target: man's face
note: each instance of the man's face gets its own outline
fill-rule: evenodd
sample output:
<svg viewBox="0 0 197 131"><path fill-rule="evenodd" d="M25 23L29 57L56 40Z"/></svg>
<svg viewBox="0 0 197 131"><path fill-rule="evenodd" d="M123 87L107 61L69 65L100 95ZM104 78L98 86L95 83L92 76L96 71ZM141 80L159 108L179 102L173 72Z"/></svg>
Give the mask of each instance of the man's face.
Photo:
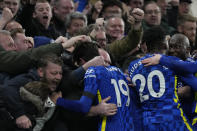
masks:
<svg viewBox="0 0 197 131"><path fill-rule="evenodd" d="M108 21L108 25L107 23L106 27L107 25L106 30L106 34L113 38L117 40L121 39L124 35L124 23L122 19L121 18L117 18L118 17L114 18L110 18Z"/></svg>
<svg viewBox="0 0 197 131"><path fill-rule="evenodd" d="M15 38L14 39L14 43L17 47L17 51L22 51L26 50L30 48L29 45L29 43L26 37L23 33L17 33Z"/></svg>
<svg viewBox="0 0 197 131"><path fill-rule="evenodd" d="M196 22L194 22L186 21L180 28L182 29L178 30L181 32L179 33L182 33L189 38L190 41L194 43L195 42L196 30L196 25L197 27Z"/></svg>
<svg viewBox="0 0 197 131"><path fill-rule="evenodd" d="M121 8L120 8L117 6L110 6L106 8L103 14L104 19L105 18L108 18L112 16L116 16L121 17L122 16L122 12Z"/></svg>
<svg viewBox="0 0 197 131"><path fill-rule="evenodd" d="M71 13L74 12L74 2L73 4L72 0L60 0L58 5L56 6L58 7L54 6L54 14L57 18L63 22L65 22L66 16Z"/></svg>
<svg viewBox="0 0 197 131"><path fill-rule="evenodd" d="M105 32L100 30L100 31L97 32L95 37L97 42L98 42L101 47L101 48L105 48L107 40Z"/></svg>
<svg viewBox="0 0 197 131"><path fill-rule="evenodd" d="M20 0L3 0L3 7L6 7L10 9L14 16L15 16L18 11L20 3Z"/></svg>
<svg viewBox="0 0 197 131"><path fill-rule="evenodd" d="M160 9L156 4L152 3L150 4L148 4L145 8L145 17L144 18L146 23L150 25L160 25L161 21L161 13Z"/></svg>
<svg viewBox="0 0 197 131"><path fill-rule="evenodd" d="M174 39L170 39L169 46L169 48L168 55L173 56L175 56L184 60L188 57L189 57L189 51L188 51L190 47L189 40L186 36L185 39L185 40L181 42L175 42Z"/></svg>
<svg viewBox="0 0 197 131"><path fill-rule="evenodd" d="M44 78L42 79L48 84L50 89L52 90L50 91L55 91L57 87L60 82L60 81L62 78L62 67L59 65L49 62L48 63L47 67L41 69L41 71L40 76Z"/></svg>
<svg viewBox="0 0 197 131"><path fill-rule="evenodd" d="M188 14L189 13L191 4L186 2L181 2L179 5L179 14L181 15Z"/></svg>
<svg viewBox="0 0 197 131"><path fill-rule="evenodd" d="M132 9L137 8L141 8L141 10L144 4L144 0L130 0L129 5L131 8Z"/></svg>
<svg viewBox="0 0 197 131"><path fill-rule="evenodd" d="M10 51L16 51L17 47L16 49L16 45L15 45L13 40L11 36L2 34L0 34L0 44L5 50Z"/></svg>
<svg viewBox="0 0 197 131"><path fill-rule="evenodd" d="M50 6L48 2L44 3L36 3L35 8L35 10L33 14L33 18L37 19L44 27L48 28L50 21L52 17L51 7Z"/></svg>
<svg viewBox="0 0 197 131"><path fill-rule="evenodd" d="M71 36L73 35L78 31L85 26L85 21L81 19L72 19L71 21L71 25L70 26L67 30Z"/></svg>

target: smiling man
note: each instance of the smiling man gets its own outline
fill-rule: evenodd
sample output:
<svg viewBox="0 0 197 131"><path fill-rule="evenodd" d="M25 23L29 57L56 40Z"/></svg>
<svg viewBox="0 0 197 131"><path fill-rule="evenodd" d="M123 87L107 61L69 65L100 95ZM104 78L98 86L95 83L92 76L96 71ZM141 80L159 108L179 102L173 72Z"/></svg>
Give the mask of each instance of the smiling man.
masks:
<svg viewBox="0 0 197 131"><path fill-rule="evenodd" d="M25 129L29 129L34 127L35 123L34 115L37 114L37 109L33 107L30 103L25 102L20 99L20 95L19 92L20 88L30 82L35 81L39 81L44 82L48 84L51 91L55 91L62 77L62 60L54 54L50 53L41 57L42 58L38 61L37 68L31 69L28 73L19 75L10 80L4 85L5 89L2 94L5 100L7 107L6 107L10 114L13 118L16 126L15 128L19 131L23 131ZM11 95L6 95L9 94Z"/></svg>
<svg viewBox="0 0 197 131"><path fill-rule="evenodd" d="M116 17L110 17L110 18L106 20L105 29L106 29L106 33L108 40L109 43L113 42L113 41L122 39L124 36L124 30L125 24L122 18L118 17L114 16Z"/></svg>

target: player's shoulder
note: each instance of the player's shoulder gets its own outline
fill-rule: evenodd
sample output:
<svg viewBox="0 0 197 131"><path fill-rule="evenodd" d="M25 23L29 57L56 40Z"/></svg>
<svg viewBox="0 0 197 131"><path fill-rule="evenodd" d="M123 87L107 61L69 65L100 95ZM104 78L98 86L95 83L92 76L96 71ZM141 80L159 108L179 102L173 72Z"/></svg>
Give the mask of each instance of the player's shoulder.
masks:
<svg viewBox="0 0 197 131"><path fill-rule="evenodd" d="M172 60L181 60L181 59L175 56L171 56L161 55L169 58Z"/></svg>
<svg viewBox="0 0 197 131"><path fill-rule="evenodd" d="M118 67L112 66L96 66L94 67L89 67L87 71L86 70L86 74L92 73L99 74L105 74L111 72L121 72L121 71Z"/></svg>

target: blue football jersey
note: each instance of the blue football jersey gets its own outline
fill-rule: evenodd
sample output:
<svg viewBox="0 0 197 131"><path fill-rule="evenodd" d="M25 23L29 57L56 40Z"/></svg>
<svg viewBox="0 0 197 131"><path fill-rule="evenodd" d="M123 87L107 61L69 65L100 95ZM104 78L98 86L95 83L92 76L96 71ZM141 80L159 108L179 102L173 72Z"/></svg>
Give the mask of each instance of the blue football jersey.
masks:
<svg viewBox="0 0 197 131"><path fill-rule="evenodd" d="M177 78L174 73L174 72L163 66L159 65L144 67L145 66L141 63L141 59L142 60L151 56L152 55L146 55L146 56L140 59L134 61L130 63L129 70L129 75L132 81L136 86L137 91L140 97L141 105L142 105L143 117L143 127L145 131L177 131L192 130L192 129L188 121L184 115L179 102L177 92L178 82Z"/></svg>
<svg viewBox="0 0 197 131"><path fill-rule="evenodd" d="M105 67L103 66L99 66L95 67L91 67L87 70L85 75L84 82L85 86L84 91L92 94L98 97L99 102L103 99L109 96L111 96L109 103L114 103L117 105L118 109L117 113L113 116L103 117L103 118L99 123L99 130L102 131L132 131L136 130L140 131L142 129L138 128L141 127L140 123L140 114L135 104L136 100L134 92L128 87L128 83L125 76L119 68L112 66ZM138 125L135 123L138 118ZM133 117L138 116L135 118Z"/></svg>

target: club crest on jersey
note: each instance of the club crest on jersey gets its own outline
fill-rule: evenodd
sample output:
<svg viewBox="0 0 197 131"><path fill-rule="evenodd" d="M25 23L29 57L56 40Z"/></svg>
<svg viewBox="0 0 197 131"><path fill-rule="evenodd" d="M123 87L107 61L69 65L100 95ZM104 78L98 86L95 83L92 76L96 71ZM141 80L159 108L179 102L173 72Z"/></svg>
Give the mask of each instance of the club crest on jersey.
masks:
<svg viewBox="0 0 197 131"><path fill-rule="evenodd" d="M90 77L88 78L92 77L96 78L96 75L93 73L95 73L94 69L89 69L86 71L85 78L87 78Z"/></svg>
<svg viewBox="0 0 197 131"><path fill-rule="evenodd" d="M86 72L87 75L90 74L94 73L94 70L92 69L88 69Z"/></svg>

